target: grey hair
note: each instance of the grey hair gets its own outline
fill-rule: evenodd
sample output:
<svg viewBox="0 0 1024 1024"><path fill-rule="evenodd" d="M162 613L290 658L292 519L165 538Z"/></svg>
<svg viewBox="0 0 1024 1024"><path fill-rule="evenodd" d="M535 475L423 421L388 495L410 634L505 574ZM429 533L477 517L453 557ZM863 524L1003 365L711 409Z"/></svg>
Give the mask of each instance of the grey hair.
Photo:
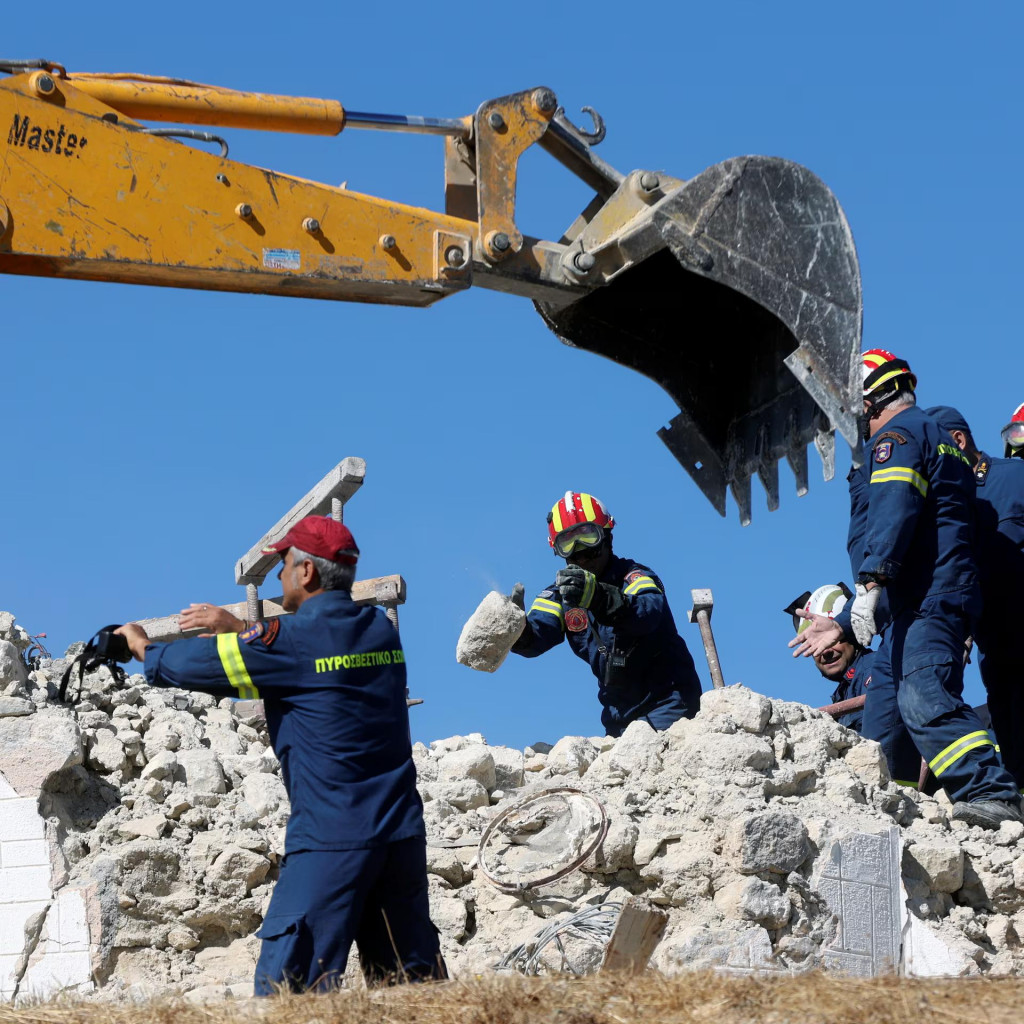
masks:
<svg viewBox="0 0 1024 1024"><path fill-rule="evenodd" d="M295 547L291 547L293 565L297 565L304 561L308 561L312 563L317 571L321 588L325 590L351 590L355 577L356 566L337 563L302 551Z"/></svg>
<svg viewBox="0 0 1024 1024"><path fill-rule="evenodd" d="M917 402L916 394L912 391L899 391L894 400L887 404L887 408L891 409L916 406Z"/></svg>

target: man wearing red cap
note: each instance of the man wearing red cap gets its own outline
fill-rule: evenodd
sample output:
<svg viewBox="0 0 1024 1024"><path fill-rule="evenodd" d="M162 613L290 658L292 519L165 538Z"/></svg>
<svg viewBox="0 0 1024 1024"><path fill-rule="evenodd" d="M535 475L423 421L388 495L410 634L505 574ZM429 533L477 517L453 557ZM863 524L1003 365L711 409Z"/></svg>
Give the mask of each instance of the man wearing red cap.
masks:
<svg viewBox="0 0 1024 1024"><path fill-rule="evenodd" d="M260 933L263 942L255 976L255 994L268 995L281 987L321 990L339 985L353 940L357 944L364 973L371 984L396 978L419 980L446 977L436 931L429 918L424 826L410 744L404 657L397 633L379 608L355 605L350 594L359 552L349 529L331 519L312 516L301 520L278 542L264 551L282 554L283 607L294 615L255 622L239 634L220 621L217 636L196 637L171 644L151 643L137 623L119 628L152 685L185 687L221 696L263 699L269 732L291 803L282 870Z"/></svg>

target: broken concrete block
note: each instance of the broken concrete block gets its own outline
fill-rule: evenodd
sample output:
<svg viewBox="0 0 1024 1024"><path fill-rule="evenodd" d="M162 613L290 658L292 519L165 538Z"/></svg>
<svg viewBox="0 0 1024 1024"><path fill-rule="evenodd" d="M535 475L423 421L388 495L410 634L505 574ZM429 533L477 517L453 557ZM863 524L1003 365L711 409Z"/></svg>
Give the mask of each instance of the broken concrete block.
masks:
<svg viewBox="0 0 1024 1024"><path fill-rule="evenodd" d="M17 793L35 796L55 773L83 762L82 738L77 722L58 711L44 710L30 716L4 719L0 735L0 772Z"/></svg>
<svg viewBox="0 0 1024 1024"><path fill-rule="evenodd" d="M784 895L779 886L756 878L750 878L738 900L738 908L743 918L757 922L767 929L780 929L788 923L792 910L792 904L788 896Z"/></svg>
<svg viewBox="0 0 1024 1024"><path fill-rule="evenodd" d="M553 775L569 775L577 778L583 776L598 755L598 751L587 738L576 736L568 736L561 739L553 746L547 757L547 766Z"/></svg>
<svg viewBox="0 0 1024 1024"><path fill-rule="evenodd" d="M169 823L163 813L125 821L118 826L118 831L121 836L131 839L140 837L158 839L162 837Z"/></svg>
<svg viewBox="0 0 1024 1024"><path fill-rule="evenodd" d="M488 790L494 789L496 784L495 766L493 758L486 745L472 745L459 750L446 753L438 760L438 781L443 782L457 782L467 779L475 780Z"/></svg>
<svg viewBox="0 0 1024 1024"><path fill-rule="evenodd" d="M524 784L524 753L517 749L505 746L489 747L495 770L495 783L496 787L506 792L520 787Z"/></svg>
<svg viewBox="0 0 1024 1024"><path fill-rule="evenodd" d="M419 788L424 800L444 800L459 810L466 811L479 807L488 807L490 802L486 788L479 782L473 779L466 779L459 781L428 783Z"/></svg>
<svg viewBox="0 0 1024 1024"><path fill-rule="evenodd" d="M36 707L33 701L21 697L9 696L0 696L0 718L24 716L35 713Z"/></svg>
<svg viewBox="0 0 1024 1024"><path fill-rule="evenodd" d="M490 591L464 626L457 644L456 658L459 663L480 671L494 672L503 662L512 646L522 633L526 622L526 612L505 595L497 591Z"/></svg>
<svg viewBox="0 0 1024 1024"><path fill-rule="evenodd" d="M745 874L767 871L786 874L800 866L808 855L807 831L802 821L793 815L782 811L769 811L734 821L727 830L724 849L737 870Z"/></svg>
<svg viewBox="0 0 1024 1024"><path fill-rule="evenodd" d="M120 771L127 766L127 759L124 746L114 735L105 730L97 730L95 738L88 743L86 762L88 766L103 774L108 774Z"/></svg>
<svg viewBox="0 0 1024 1024"><path fill-rule="evenodd" d="M223 770L215 753L208 749L195 749L193 750L180 750L177 754L178 769L174 772L176 780L183 781L191 792L201 794L220 794L226 792L227 788Z"/></svg>
<svg viewBox="0 0 1024 1024"><path fill-rule="evenodd" d="M253 810L259 818L275 812L283 805L288 805L288 797L283 783L278 776L262 773L245 776L241 784L241 792L244 800Z"/></svg>
<svg viewBox="0 0 1024 1024"><path fill-rule="evenodd" d="M771 702L765 697L740 684L730 686L704 692L701 697L700 707L702 712L712 715L725 715L730 717L740 729L750 733L761 734L767 725L771 714Z"/></svg>
<svg viewBox="0 0 1024 1024"><path fill-rule="evenodd" d="M772 747L763 737L742 733L731 734L705 733L694 737L687 743L685 748L688 755L713 770L720 771L738 770L746 768L761 772L769 771L776 763Z"/></svg>
<svg viewBox="0 0 1024 1024"><path fill-rule="evenodd" d="M241 882L246 893L262 882L270 868L270 861L262 855L235 845L228 845L217 856L207 872L207 877L224 882L229 881Z"/></svg>
<svg viewBox="0 0 1024 1024"><path fill-rule="evenodd" d="M925 881L931 889L937 892L952 893L960 889L964 882L964 852L958 844L951 842L938 842L934 841L917 841L905 847L903 857L903 870L909 874Z"/></svg>
<svg viewBox="0 0 1024 1024"><path fill-rule="evenodd" d="M427 844L427 872L444 879L455 886L461 885L465 879L465 874L462 862L452 848L440 848Z"/></svg>
<svg viewBox="0 0 1024 1024"><path fill-rule="evenodd" d="M876 786L886 785L891 779L886 759L880 744L872 740L862 740L851 745L845 754L844 761L866 783Z"/></svg>
<svg viewBox="0 0 1024 1024"><path fill-rule="evenodd" d="M17 683L23 685L27 682L28 676L27 670L21 658L18 648L8 640L0 640L0 687L4 687L12 683Z"/></svg>

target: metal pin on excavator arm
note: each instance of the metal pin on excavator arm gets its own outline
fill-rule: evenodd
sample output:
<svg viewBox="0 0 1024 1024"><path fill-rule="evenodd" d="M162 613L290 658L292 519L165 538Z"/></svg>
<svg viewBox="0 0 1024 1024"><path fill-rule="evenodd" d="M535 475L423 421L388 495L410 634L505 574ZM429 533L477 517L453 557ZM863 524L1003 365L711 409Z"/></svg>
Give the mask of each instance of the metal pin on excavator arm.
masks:
<svg viewBox="0 0 1024 1024"><path fill-rule="evenodd" d="M788 459L801 494L808 486L806 445L814 442L831 477L834 428L856 445L855 370L860 343L861 307L859 268L850 230L836 198L813 173L784 159L754 156L726 160L685 181L649 171L617 172L593 152L605 129L595 112L593 133L572 125L549 88L541 87L486 102L472 116L449 119L358 113L329 100L246 93L164 77L72 74L48 61L0 62L10 77L0 82L0 272L407 305L426 305L474 285L532 298L548 326L567 344L605 356L655 379L680 408L660 437L722 515L731 489L744 523L750 521L750 479L757 474L767 491L770 510L778 506L778 460ZM226 140L206 132L146 128L144 121L336 135L348 127L443 135L446 183L444 213L380 199L229 160ZM595 190L595 198L557 241L525 237L515 224L518 158L536 143ZM170 135L221 143L220 155L185 145Z"/></svg>

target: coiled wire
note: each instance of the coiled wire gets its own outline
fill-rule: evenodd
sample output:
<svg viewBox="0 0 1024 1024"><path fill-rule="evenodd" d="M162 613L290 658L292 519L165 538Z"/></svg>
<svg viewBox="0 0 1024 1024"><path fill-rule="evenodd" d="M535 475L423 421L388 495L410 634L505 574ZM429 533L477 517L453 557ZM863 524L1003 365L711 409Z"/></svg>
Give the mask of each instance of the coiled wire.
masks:
<svg viewBox="0 0 1024 1024"><path fill-rule="evenodd" d="M608 944L623 905L619 902L610 901L594 906L589 906L566 919L548 925L533 938L511 950L496 966L496 970L512 970L528 976L535 976L541 974L543 951L554 942L561 958L560 971L578 975L586 973L575 969L569 961L562 937L571 937L601 949Z"/></svg>

